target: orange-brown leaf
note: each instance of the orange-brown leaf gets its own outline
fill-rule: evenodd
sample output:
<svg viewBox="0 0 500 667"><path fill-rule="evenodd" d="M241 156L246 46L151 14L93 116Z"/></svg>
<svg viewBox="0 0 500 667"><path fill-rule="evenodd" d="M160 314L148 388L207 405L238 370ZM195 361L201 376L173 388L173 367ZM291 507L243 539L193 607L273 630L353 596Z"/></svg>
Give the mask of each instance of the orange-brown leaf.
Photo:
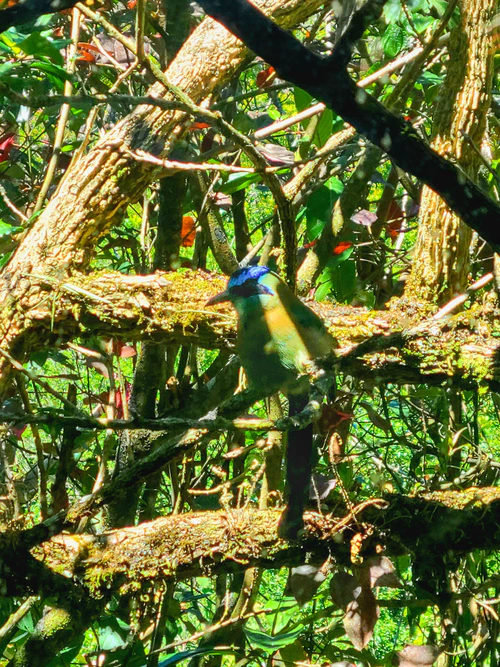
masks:
<svg viewBox="0 0 500 667"><path fill-rule="evenodd" d="M192 247L194 243L196 235L196 224L195 219L191 216L183 216L182 220L181 237L181 245L184 247Z"/></svg>

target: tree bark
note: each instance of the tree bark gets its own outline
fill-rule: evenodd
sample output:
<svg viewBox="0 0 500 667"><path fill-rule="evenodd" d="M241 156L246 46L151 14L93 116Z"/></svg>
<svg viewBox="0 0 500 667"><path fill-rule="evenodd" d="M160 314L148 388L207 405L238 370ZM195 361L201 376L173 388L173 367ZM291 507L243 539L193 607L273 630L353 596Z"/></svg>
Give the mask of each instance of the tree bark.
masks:
<svg viewBox="0 0 500 667"><path fill-rule="evenodd" d="M278 538L279 510L238 509L227 511L194 513L164 517L132 527L115 530L102 535L58 535L33 550L34 555L50 569L83 582L92 596L109 595L109 591L134 592L140 582L174 578L178 580L215 572L233 572L252 566L276 569L282 566L303 562L305 550L319 561L329 552L340 563L350 564L350 539L359 531L360 521L368 522L375 530L374 539L366 541L361 555L367 557L382 542L388 556L411 552L416 560L427 557L430 550L438 558L450 553L463 554L475 549L498 549L500 545L497 527L500 510L500 492L495 486L424 494L416 497L393 495L368 501L353 509L349 515L324 516L309 511L305 515L306 535L298 542L288 542Z"/></svg>
<svg viewBox="0 0 500 667"><path fill-rule="evenodd" d="M24 314L30 325L23 340L27 348L33 351L52 346L64 346L66 341L76 336L91 336L118 337L121 341L147 340L171 344L193 344L210 349L234 349L236 317L228 304L209 309L204 305L209 298L224 289L225 281L218 275L187 271L183 273L157 273L146 276L128 276L118 273L74 275L72 279L61 283L42 279L37 281L40 296L38 305ZM362 308L307 301L308 305L322 318L341 347L339 365L344 372L368 380L376 378L402 382L439 382L452 377L469 387L485 381L494 389L500 380L498 361L498 311L487 304L475 310L473 319L467 311L436 321L432 320L433 310L413 310L370 311ZM369 345L362 354L348 354L349 350L358 344Z"/></svg>
<svg viewBox="0 0 500 667"><path fill-rule="evenodd" d="M450 60L445 81L439 95L433 119L433 148L440 154L447 157L453 156L458 164L469 177L476 181L481 164L480 151L485 134L487 114L490 109L493 54L488 26L496 5L496 0L462 0L459 25L452 30L449 48ZM419 230L411 272L405 294L409 299L436 302L445 302L465 289L469 276L471 230L444 202L441 197L428 187L424 187L419 218Z"/></svg>

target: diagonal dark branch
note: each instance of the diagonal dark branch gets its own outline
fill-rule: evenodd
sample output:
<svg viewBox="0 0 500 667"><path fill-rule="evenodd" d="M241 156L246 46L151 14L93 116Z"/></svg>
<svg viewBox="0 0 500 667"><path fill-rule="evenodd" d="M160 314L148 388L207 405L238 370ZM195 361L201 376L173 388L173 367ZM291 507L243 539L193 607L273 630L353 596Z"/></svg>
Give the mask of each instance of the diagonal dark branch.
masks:
<svg viewBox="0 0 500 667"><path fill-rule="evenodd" d="M26 22L31 22L40 16L58 12L62 10L72 8L77 4L78 0L21 0L15 5L4 9L0 11L0 33L11 27L19 25Z"/></svg>
<svg viewBox="0 0 500 667"><path fill-rule="evenodd" d="M473 229L496 250L500 250L500 207L490 198L457 167L431 149L407 121L393 114L374 98L356 86L346 72L345 65L354 39L361 34L366 22L376 17L381 7L381 0L370 0L353 17L353 21L335 52L328 59L314 54L291 35L277 26L246 0L234 0L230 3L220 0L199 0L207 13L220 22L245 42L247 46L275 68L279 76L302 88L327 105L373 143L382 148L405 171L415 176L438 193L448 205Z"/></svg>

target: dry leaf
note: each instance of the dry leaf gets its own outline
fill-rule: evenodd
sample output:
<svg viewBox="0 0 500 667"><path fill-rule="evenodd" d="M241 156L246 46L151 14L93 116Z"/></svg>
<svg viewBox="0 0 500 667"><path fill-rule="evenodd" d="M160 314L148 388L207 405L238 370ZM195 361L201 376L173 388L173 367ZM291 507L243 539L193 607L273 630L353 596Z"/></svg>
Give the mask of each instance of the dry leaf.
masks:
<svg viewBox="0 0 500 667"><path fill-rule="evenodd" d="M395 654L393 660L393 664L402 667L431 667L441 652L441 649L431 645L407 645L403 650Z"/></svg>
<svg viewBox="0 0 500 667"><path fill-rule="evenodd" d="M357 224L369 227L375 222L378 218L377 214L364 209L362 209L350 217L352 221Z"/></svg>
<svg viewBox="0 0 500 667"><path fill-rule="evenodd" d="M325 573L317 566L305 564L291 569L289 576L289 587L298 604L301 605L305 604L312 599L320 585L326 578Z"/></svg>
<svg viewBox="0 0 500 667"><path fill-rule="evenodd" d="M346 611L348 605L360 595L361 591L361 586L354 576L345 572L341 571L338 572L332 577L330 585L330 592L333 602Z"/></svg>
<svg viewBox="0 0 500 667"><path fill-rule="evenodd" d="M388 557L384 556L376 556L366 560L361 568L359 568L359 579L363 586L370 588L381 587L401 588L402 584L396 574L394 566Z"/></svg>
<svg viewBox="0 0 500 667"><path fill-rule="evenodd" d="M373 593L369 588L360 588L360 592L356 599L349 603L347 607L343 622L346 633L355 648L361 650L367 645L371 638L380 612Z"/></svg>
<svg viewBox="0 0 500 667"><path fill-rule="evenodd" d="M271 165L280 166L293 166L295 159L294 153L281 145L268 143L262 144L258 143L256 146L257 150L262 154Z"/></svg>

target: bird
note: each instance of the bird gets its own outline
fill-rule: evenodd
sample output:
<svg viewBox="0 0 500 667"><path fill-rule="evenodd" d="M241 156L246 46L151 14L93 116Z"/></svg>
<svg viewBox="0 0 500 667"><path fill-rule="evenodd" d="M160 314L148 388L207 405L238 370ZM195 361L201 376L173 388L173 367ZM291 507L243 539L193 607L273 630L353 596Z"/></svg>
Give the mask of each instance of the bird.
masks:
<svg viewBox="0 0 500 667"><path fill-rule="evenodd" d="M335 345L335 341L320 318L296 296L281 278L266 266L252 265L236 270L229 279L226 290L209 299L206 305L210 306L223 302L230 302L236 310L238 318L237 335L237 349L250 386L268 395L278 390L293 391L301 377L309 375L318 369L318 361L329 358Z"/></svg>
<svg viewBox="0 0 500 667"><path fill-rule="evenodd" d="M238 318L236 347L250 387L260 392L265 397L280 390L288 395L290 416L299 412L307 405L309 390L308 378L320 369L333 353L335 341L320 318L296 296L281 278L265 266L253 265L237 269L229 279L226 290L208 300L207 306L229 301L236 310ZM311 462L313 434L312 424L300 431L291 431L288 435L286 478L287 507L281 519L279 533L287 539L296 539L303 526L303 511L308 495L312 466Z"/></svg>

